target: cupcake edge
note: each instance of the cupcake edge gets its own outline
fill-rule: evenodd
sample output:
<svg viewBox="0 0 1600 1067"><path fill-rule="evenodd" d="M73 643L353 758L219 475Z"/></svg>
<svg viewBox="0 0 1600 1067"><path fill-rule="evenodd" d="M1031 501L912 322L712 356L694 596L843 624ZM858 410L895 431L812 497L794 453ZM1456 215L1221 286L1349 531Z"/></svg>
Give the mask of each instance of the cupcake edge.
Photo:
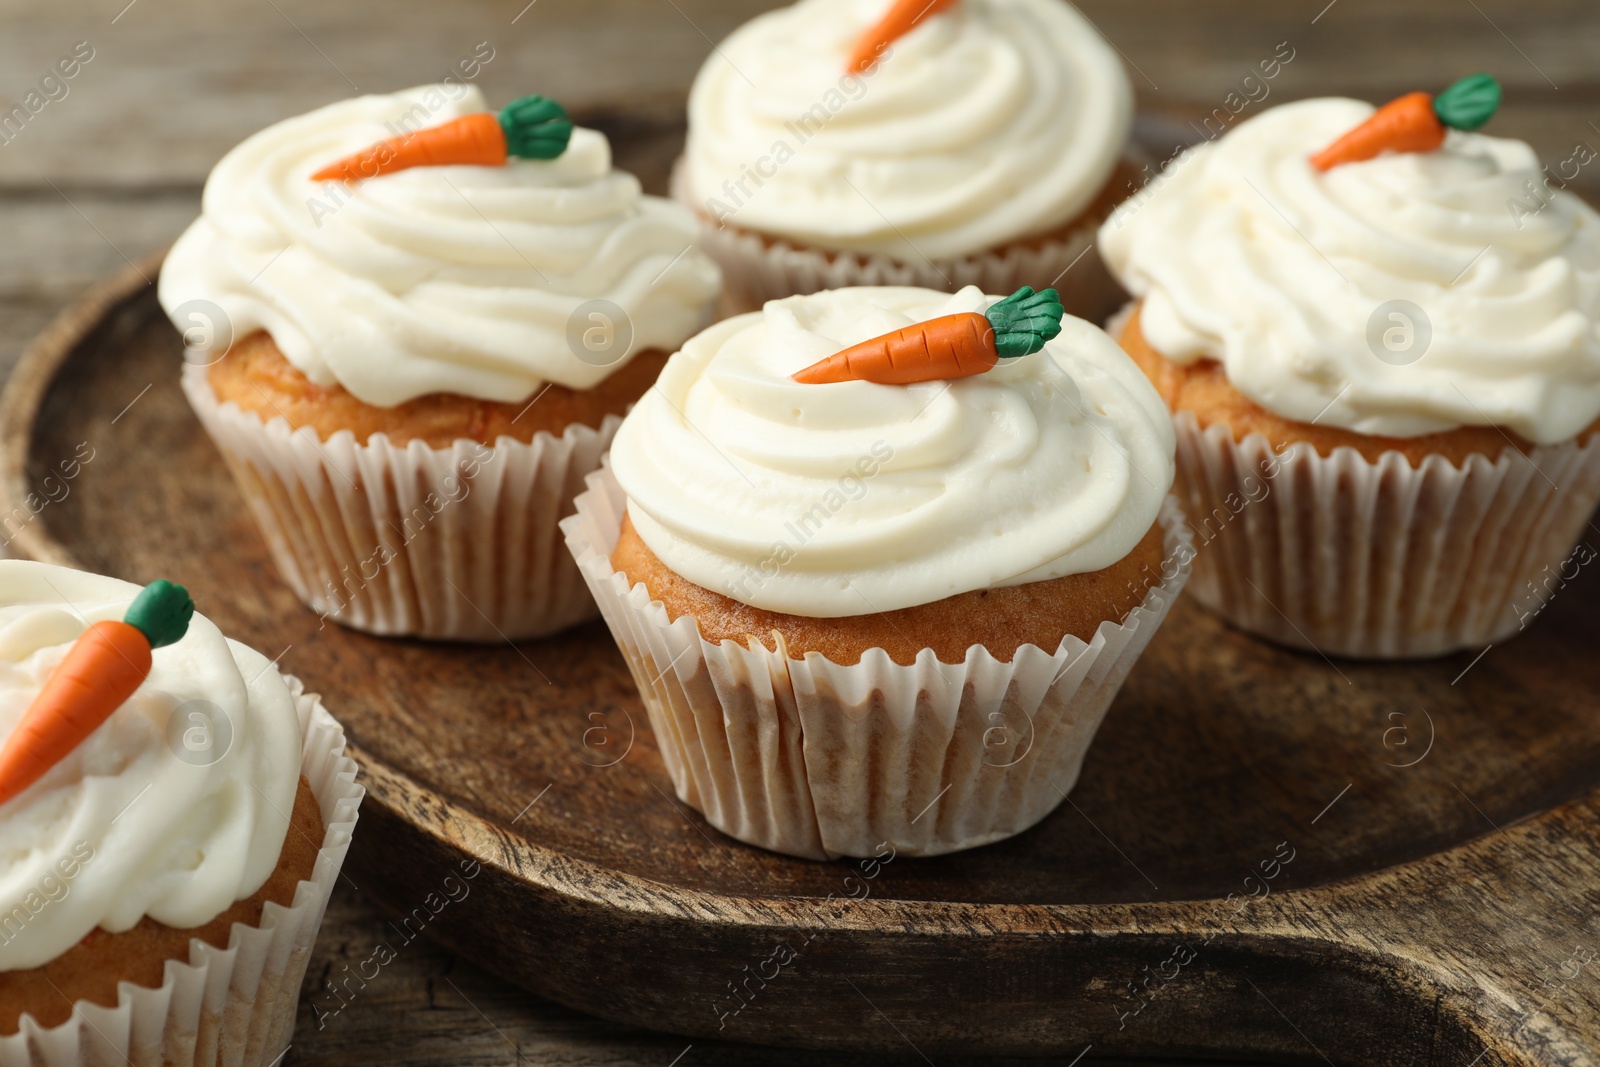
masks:
<svg viewBox="0 0 1600 1067"><path fill-rule="evenodd" d="M501 436L492 447L463 439L445 450L415 440L400 448L378 433L361 445L348 430L324 440L309 429L295 430L281 417L267 422L231 403L219 403L202 366L184 365L183 391L235 477L284 580L308 608L347 627L379 635L467 641L515 640L545 636L596 617L598 609L561 543L558 520L569 513L584 476L597 468L622 419L607 415L599 429L572 423L559 438L541 431L528 443Z"/></svg>
<svg viewBox="0 0 1600 1067"><path fill-rule="evenodd" d="M1554 445L1535 445L1526 455L1508 444L1496 459L1475 453L1460 465L1434 454L1415 467L1399 452L1385 452L1375 462L1344 445L1325 456L1302 442L1273 443L1258 432L1236 441L1227 425L1201 426L1192 411L1175 412L1177 476L1173 487L1203 542L1197 540L1191 596L1239 629L1294 649L1351 658L1400 659L1433 657L1495 644L1523 631L1546 601L1534 589L1529 613L1518 610L1543 568L1557 568L1578 545L1582 530L1600 503L1600 434ZM1131 301L1105 323L1108 334L1119 338L1137 303Z"/></svg>
<svg viewBox="0 0 1600 1067"><path fill-rule="evenodd" d="M1104 219L1086 211L1062 234L1012 241L995 248L946 260L906 261L885 254L823 249L708 219L689 191L681 158L672 167L670 197L692 210L699 225L698 245L723 269L722 309L724 316L761 309L766 301L838 288L869 286L914 286L952 293L970 284L989 294L1008 294L1025 285L1056 288L1068 313L1095 322L1103 321L1127 296L1106 267L1097 246L1097 233ZM1131 154L1123 159L1136 167L1137 162Z"/></svg>
<svg viewBox="0 0 1600 1067"><path fill-rule="evenodd" d="M1202 427L1192 412L1176 414L1178 491L1192 520L1206 528L1205 541L1197 547L1192 594L1206 607L1241 629L1290 647L1344 658L1415 659L1483 648L1516 635L1543 608L1544 596L1525 592L1546 568L1557 568L1573 550L1600 500L1600 434L1522 453L1508 445L1497 459L1474 454L1460 467L1435 454L1415 468L1399 452L1386 452L1375 462L1346 446L1325 457L1305 444L1278 449L1259 432L1236 442L1228 426Z"/></svg>
<svg viewBox="0 0 1600 1067"><path fill-rule="evenodd" d="M273 1064L289 1046L295 1025L300 989L329 900L347 854L365 790L356 780L358 767L347 755L343 729L297 678L284 676L298 708L308 723L302 747L302 771L317 801L326 828L311 879L300 882L290 908L267 902L259 926L234 925L228 948L220 949L191 939L189 961L169 960L159 989L120 983L118 1006L108 1008L79 1000L72 1019L48 1030L26 1015L17 1034L0 1039L0 1065L7 1067L65 1067L116 1062L194 1067L222 1062L257 1067Z"/></svg>
<svg viewBox="0 0 1600 1067"><path fill-rule="evenodd" d="M618 539L626 498L607 465L590 476L576 515L563 521L567 542L638 684L662 756L679 798L702 812L709 823L738 840L811 860L880 854L884 845L906 855L935 855L983 845L1023 832L1059 805L1077 779L1085 752L1130 669L1162 622L1189 575L1190 537L1176 500L1169 496L1162 509L1166 561L1160 581L1122 622L1104 621L1090 644L1069 635L1053 653L1026 645L1006 664L979 650L960 664L941 664L926 651L913 666L897 666L880 650L869 650L855 666L840 666L815 653L792 660L780 642L776 651L707 642L690 616L669 623L665 607L611 566L608 554Z"/></svg>

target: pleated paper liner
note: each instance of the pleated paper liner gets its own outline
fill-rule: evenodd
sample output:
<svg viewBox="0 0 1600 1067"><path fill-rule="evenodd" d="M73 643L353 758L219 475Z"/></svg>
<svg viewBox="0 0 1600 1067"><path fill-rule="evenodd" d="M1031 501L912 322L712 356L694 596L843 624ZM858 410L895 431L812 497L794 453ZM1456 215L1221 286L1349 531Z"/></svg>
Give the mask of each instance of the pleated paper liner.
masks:
<svg viewBox="0 0 1600 1067"><path fill-rule="evenodd" d="M266 1067L278 1061L291 1042L304 975L333 889L348 849L364 790L356 781L357 765L346 756L343 729L297 679L288 678L304 731L302 774L312 788L326 831L310 880L300 882L290 908L267 902L258 926L235 925L226 950L192 939L188 960L168 961L162 986L153 989L122 983L118 1005L111 1009L80 1001L71 1020L48 1030L24 1016L18 1034L0 1039L0 1067L213 1067Z"/></svg>
<svg viewBox="0 0 1600 1067"><path fill-rule="evenodd" d="M1243 629L1291 646L1347 657L1397 658L1435 656L1505 640L1523 630L1547 597L1545 582L1568 558L1600 500L1600 438L1536 448L1526 456L1509 446L1496 460L1476 454L1459 467L1438 455L1413 468L1400 453L1388 452L1373 463L1347 447L1323 457L1308 445L1293 445L1280 452L1260 433L1236 442L1227 426L1201 428L1191 412L1177 415L1178 490L1193 525L1198 551L1191 591L1202 603Z"/></svg>
<svg viewBox="0 0 1600 1067"><path fill-rule="evenodd" d="M1102 217L1088 217L1058 234L1012 242L989 251L942 260L901 260L879 253L823 250L713 220L687 189L679 162L672 174L672 195L697 213L700 248L722 267L724 282L723 310L731 315L760 309L767 300L853 286L917 286L950 292L972 284L988 294L1006 295L1025 285L1039 289L1055 286L1068 313L1099 322L1127 298L1102 261L1095 242Z"/></svg>
<svg viewBox="0 0 1600 1067"><path fill-rule="evenodd" d="M1006 664L975 645L961 664L943 664L927 649L911 667L894 664L882 649L870 649L858 664L842 667L813 652L798 660L779 650L706 642L692 617L669 622L664 606L612 567L609 557L618 539L627 501L607 466L590 477L576 514L563 523L568 543L639 685L654 733L678 796L729 836L779 852L814 859L873 855L886 842L902 854L935 855L983 845L1021 832L1053 810L1071 789L1107 708L1188 578L1189 536L1175 500L1169 498L1162 512L1167 561L1161 580L1124 620L1103 622L1090 643L1068 635L1053 652L1026 645Z"/></svg>
<svg viewBox="0 0 1600 1067"><path fill-rule="evenodd" d="M558 522L571 511L586 474L596 469L621 420L609 415L598 430L574 423L559 438L540 431L530 444L501 436L492 448L466 440L438 449L416 440L399 447L380 433L362 445L347 431L322 441L311 429L294 430L280 417L267 422L233 404L219 404L202 367L189 365L181 381L189 400L229 465L285 580L308 607L339 624L375 634L492 642L545 636L595 617L598 611L561 540Z"/></svg>

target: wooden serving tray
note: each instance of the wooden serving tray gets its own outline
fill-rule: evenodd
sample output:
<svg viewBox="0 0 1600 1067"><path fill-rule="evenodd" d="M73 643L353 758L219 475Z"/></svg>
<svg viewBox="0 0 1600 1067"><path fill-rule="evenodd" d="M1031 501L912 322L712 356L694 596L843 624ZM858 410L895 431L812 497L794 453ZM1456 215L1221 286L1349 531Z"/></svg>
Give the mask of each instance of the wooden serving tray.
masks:
<svg viewBox="0 0 1600 1067"><path fill-rule="evenodd" d="M155 302L153 260L105 282L37 339L0 400L0 531L11 552L145 582L162 576L187 584L208 617L306 680L347 727L370 792L347 868L356 885L395 912L394 947L421 932L528 990L607 1018L702 1037L929 1057L960 1052L1112 1056L1201 1055L1355 1064L1600 1064L1600 833L1600 663L1594 578L1586 573L1557 590L1527 635L1482 653L1396 666L1343 662L1284 651L1231 630L1188 601L1180 602L1112 709L1071 796L1039 826L1008 842L944 858L822 864L781 857L726 839L674 796L628 673L602 624L515 647L454 646L367 637L320 623L282 584L232 482L177 388L182 342ZM336 1011L372 972L353 965L309 997L317 1013Z"/></svg>

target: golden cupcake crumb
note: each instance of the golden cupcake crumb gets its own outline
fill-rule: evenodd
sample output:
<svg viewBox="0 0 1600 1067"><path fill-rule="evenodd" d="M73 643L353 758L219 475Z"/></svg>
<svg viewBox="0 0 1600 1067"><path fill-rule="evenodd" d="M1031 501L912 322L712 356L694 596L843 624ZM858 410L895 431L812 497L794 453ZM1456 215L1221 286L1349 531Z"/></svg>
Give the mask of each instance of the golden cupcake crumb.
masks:
<svg viewBox="0 0 1600 1067"><path fill-rule="evenodd" d="M499 403L450 394L427 395L389 409L368 405L340 386L318 386L292 365L267 333L259 331L239 340L226 356L208 369L208 379L220 403L231 403L268 421L281 416L295 429L310 427L324 440L347 429L362 443L381 431L397 446L418 439L435 448L446 448L464 438L488 445L505 435L528 444L540 430L559 436L573 423L599 428L607 415L621 415L651 387L666 362L667 354L655 349L642 351L592 389L576 390L550 382L535 402Z"/></svg>
<svg viewBox="0 0 1600 1067"><path fill-rule="evenodd" d="M124 981L148 988L161 987L167 960L189 961L191 939L197 938L217 948L226 948L235 922L258 927L266 901L286 907L292 905L298 883L310 880L324 836L324 827L316 799L307 781L301 777L287 835L276 869L257 893L233 905L203 927L185 930L171 928L146 917L128 931L114 934L97 928L66 953L39 968L0 972L0 1037L17 1034L22 1016L31 1013L43 1027L57 1027L71 1016L74 1002L82 1000L105 1007L115 1007L118 1001L117 984Z"/></svg>
<svg viewBox="0 0 1600 1067"><path fill-rule="evenodd" d="M1009 662L1020 647L1030 643L1052 653L1067 633L1089 642L1103 621L1121 621L1161 579L1164 538L1159 522L1150 528L1128 556L1103 570L1021 585L967 592L935 602L886 612L839 618L814 618L761 610L698 585L673 572L651 551L626 517L610 563L633 584L643 582L652 598L663 602L671 621L687 614L697 620L702 637L715 644L728 639L747 645L752 638L775 652L774 633L782 635L789 655L797 659L814 650L840 666L857 664L865 650L881 646L895 663L911 665L922 648L931 648L942 662L962 663L971 644L982 644L998 661Z"/></svg>
<svg viewBox="0 0 1600 1067"><path fill-rule="evenodd" d="M1230 428L1235 442L1259 432L1279 451L1296 442L1308 443L1325 458L1340 446L1355 449L1369 462L1376 462L1384 452L1401 453L1414 468L1420 466L1429 455L1439 455L1459 467L1473 454L1496 460L1508 445L1527 455L1536 445L1510 430L1491 426L1466 426L1443 432L1407 438L1367 435L1337 427L1288 420L1266 410L1235 389L1218 359L1202 359L1185 365L1168 359L1151 347L1141 331L1139 309L1136 305L1117 340L1144 372L1174 413L1186 411L1194 415L1202 429L1219 424ZM1578 441L1583 443L1600 428L1599 420L1580 433Z"/></svg>

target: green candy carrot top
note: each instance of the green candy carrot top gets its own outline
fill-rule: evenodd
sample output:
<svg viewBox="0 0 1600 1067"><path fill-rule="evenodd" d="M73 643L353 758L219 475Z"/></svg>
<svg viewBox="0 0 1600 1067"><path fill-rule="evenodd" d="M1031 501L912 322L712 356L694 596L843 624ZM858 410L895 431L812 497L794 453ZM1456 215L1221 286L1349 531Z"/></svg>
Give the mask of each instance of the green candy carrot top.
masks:
<svg viewBox="0 0 1600 1067"><path fill-rule="evenodd" d="M1326 171L1337 165L1371 159L1385 152L1430 152L1442 146L1449 128L1471 132L1484 125L1498 108L1502 95L1501 85L1487 73L1478 73L1458 80L1436 96L1420 91L1404 95L1380 107L1366 120L1311 157L1311 163L1317 170Z"/></svg>
<svg viewBox="0 0 1600 1067"><path fill-rule="evenodd" d="M502 166L512 157L549 160L559 157L566 150L574 126L561 105L545 97L531 95L514 100L497 114L486 112L463 116L449 122L390 138L327 165L311 176L314 181L342 180L355 181L420 166L474 165Z"/></svg>
<svg viewBox="0 0 1600 1067"><path fill-rule="evenodd" d="M880 384L907 384L977 375L991 369L1003 360L1035 353L1060 332L1064 310L1056 290L1049 288L1036 292L1026 285L990 307L986 313L967 312L938 317L853 345L795 373L793 379L804 384L824 384L863 380Z"/></svg>
<svg viewBox="0 0 1600 1067"><path fill-rule="evenodd" d="M186 590L169 582L159 580L143 589L120 621L101 621L87 627L46 682L0 750L0 804L4 804L28 788L77 747L131 697L151 672L153 650L181 641L194 614L194 605Z"/></svg>

